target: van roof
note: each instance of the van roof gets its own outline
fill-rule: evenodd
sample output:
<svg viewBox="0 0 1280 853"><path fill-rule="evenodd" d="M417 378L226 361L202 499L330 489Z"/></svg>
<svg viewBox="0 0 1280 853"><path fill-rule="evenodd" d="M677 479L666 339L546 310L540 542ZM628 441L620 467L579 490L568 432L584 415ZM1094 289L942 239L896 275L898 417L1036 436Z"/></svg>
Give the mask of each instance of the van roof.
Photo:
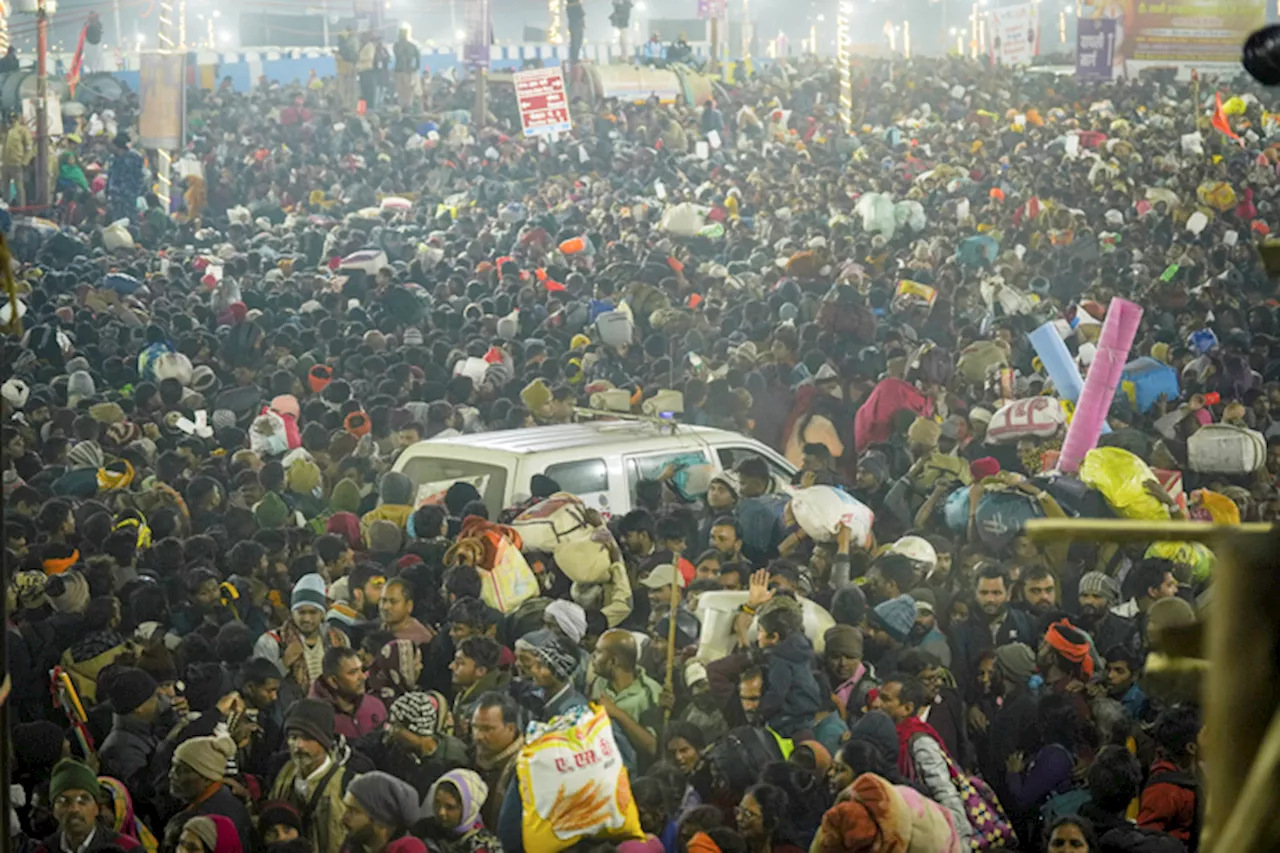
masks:
<svg viewBox="0 0 1280 853"><path fill-rule="evenodd" d="M594 448L622 445L631 450L642 450L651 446L660 447L668 442L672 433L646 421L615 420L492 431L423 441L414 446L435 445L463 445L469 448L480 448L522 455L555 451L587 446ZM718 443L717 439L751 441L749 437L728 431L703 426L679 425L675 433L676 437L693 436L710 443Z"/></svg>

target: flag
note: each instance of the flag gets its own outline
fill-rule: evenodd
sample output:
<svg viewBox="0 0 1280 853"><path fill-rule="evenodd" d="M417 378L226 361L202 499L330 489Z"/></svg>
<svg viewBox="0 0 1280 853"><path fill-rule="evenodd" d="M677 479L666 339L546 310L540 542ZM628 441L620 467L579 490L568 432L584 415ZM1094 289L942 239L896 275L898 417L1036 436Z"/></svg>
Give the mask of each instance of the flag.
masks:
<svg viewBox="0 0 1280 853"><path fill-rule="evenodd" d="M83 62L83 56L87 33L90 25L87 22L82 29L74 55L70 71L67 76L67 79L70 95L74 97L76 88L80 79Z"/></svg>
<svg viewBox="0 0 1280 853"><path fill-rule="evenodd" d="M1220 93L1215 93L1215 109L1211 121L1212 126L1228 137L1236 141L1243 143L1239 135L1232 130L1227 117L1224 111Z"/></svg>

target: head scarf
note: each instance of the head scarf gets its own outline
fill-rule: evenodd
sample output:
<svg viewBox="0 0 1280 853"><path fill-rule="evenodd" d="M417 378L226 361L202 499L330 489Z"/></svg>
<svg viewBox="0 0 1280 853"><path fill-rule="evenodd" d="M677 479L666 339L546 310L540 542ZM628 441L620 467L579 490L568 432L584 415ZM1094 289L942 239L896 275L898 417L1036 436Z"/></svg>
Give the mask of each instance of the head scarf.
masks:
<svg viewBox="0 0 1280 853"><path fill-rule="evenodd" d="M410 677L415 665L416 646L410 640L394 640L385 644L379 652L370 669L368 684L369 691L386 703L392 703L415 686Z"/></svg>
<svg viewBox="0 0 1280 853"><path fill-rule="evenodd" d="M453 830L460 836L485 828L480 813L488 795L488 787L477 772L469 769L455 769L441 776L429 789L426 800L428 806L433 809L437 792L442 784L449 783L456 789L460 800L462 820Z"/></svg>
<svg viewBox="0 0 1280 853"><path fill-rule="evenodd" d="M1090 651L1090 645L1087 638L1065 618L1049 626L1045 640L1063 658L1080 666L1083 675L1087 680L1093 676L1094 664Z"/></svg>
<svg viewBox="0 0 1280 853"><path fill-rule="evenodd" d="M357 551L365 551L364 547L359 520L357 516L350 512L337 512L326 521L326 532L338 535L344 538L350 548Z"/></svg>
<svg viewBox="0 0 1280 853"><path fill-rule="evenodd" d="M585 611L579 604L558 598L549 603L544 612L544 617L554 621L561 631L575 644L580 642L585 634L587 625Z"/></svg>
<svg viewBox="0 0 1280 853"><path fill-rule="evenodd" d="M103 790L110 798L113 811L111 827L114 832L129 836L139 841L146 853L158 853L158 843L155 837L143 823L137 820L134 810L131 796L127 788L118 779L107 776L99 776L98 780Z"/></svg>

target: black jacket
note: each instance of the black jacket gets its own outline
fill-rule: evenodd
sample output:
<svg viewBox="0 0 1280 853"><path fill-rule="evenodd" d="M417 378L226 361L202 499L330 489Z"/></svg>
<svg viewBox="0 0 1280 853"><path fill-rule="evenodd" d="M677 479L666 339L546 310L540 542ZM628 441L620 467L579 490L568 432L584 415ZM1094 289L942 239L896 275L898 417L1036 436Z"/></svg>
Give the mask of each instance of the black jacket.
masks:
<svg viewBox="0 0 1280 853"><path fill-rule="evenodd" d="M972 689L976 684L976 667L979 656L983 651L1016 642L1024 643L1034 650L1038 648L1039 639L1035 636L1031 618L1023 611L1010 606L994 636L983 613L979 609L967 620L955 628L951 638L953 654L952 671L958 683Z"/></svg>

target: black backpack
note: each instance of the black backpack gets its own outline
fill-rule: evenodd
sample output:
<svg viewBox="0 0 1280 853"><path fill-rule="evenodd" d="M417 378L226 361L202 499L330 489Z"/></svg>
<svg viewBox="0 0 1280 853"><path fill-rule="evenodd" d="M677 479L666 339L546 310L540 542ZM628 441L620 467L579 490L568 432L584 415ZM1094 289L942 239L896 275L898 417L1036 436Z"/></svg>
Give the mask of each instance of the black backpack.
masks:
<svg viewBox="0 0 1280 853"><path fill-rule="evenodd" d="M757 781L762 770L769 763L782 760L781 748L773 735L762 728L744 726L731 730L705 749L690 781L704 803L737 803L746 790Z"/></svg>

